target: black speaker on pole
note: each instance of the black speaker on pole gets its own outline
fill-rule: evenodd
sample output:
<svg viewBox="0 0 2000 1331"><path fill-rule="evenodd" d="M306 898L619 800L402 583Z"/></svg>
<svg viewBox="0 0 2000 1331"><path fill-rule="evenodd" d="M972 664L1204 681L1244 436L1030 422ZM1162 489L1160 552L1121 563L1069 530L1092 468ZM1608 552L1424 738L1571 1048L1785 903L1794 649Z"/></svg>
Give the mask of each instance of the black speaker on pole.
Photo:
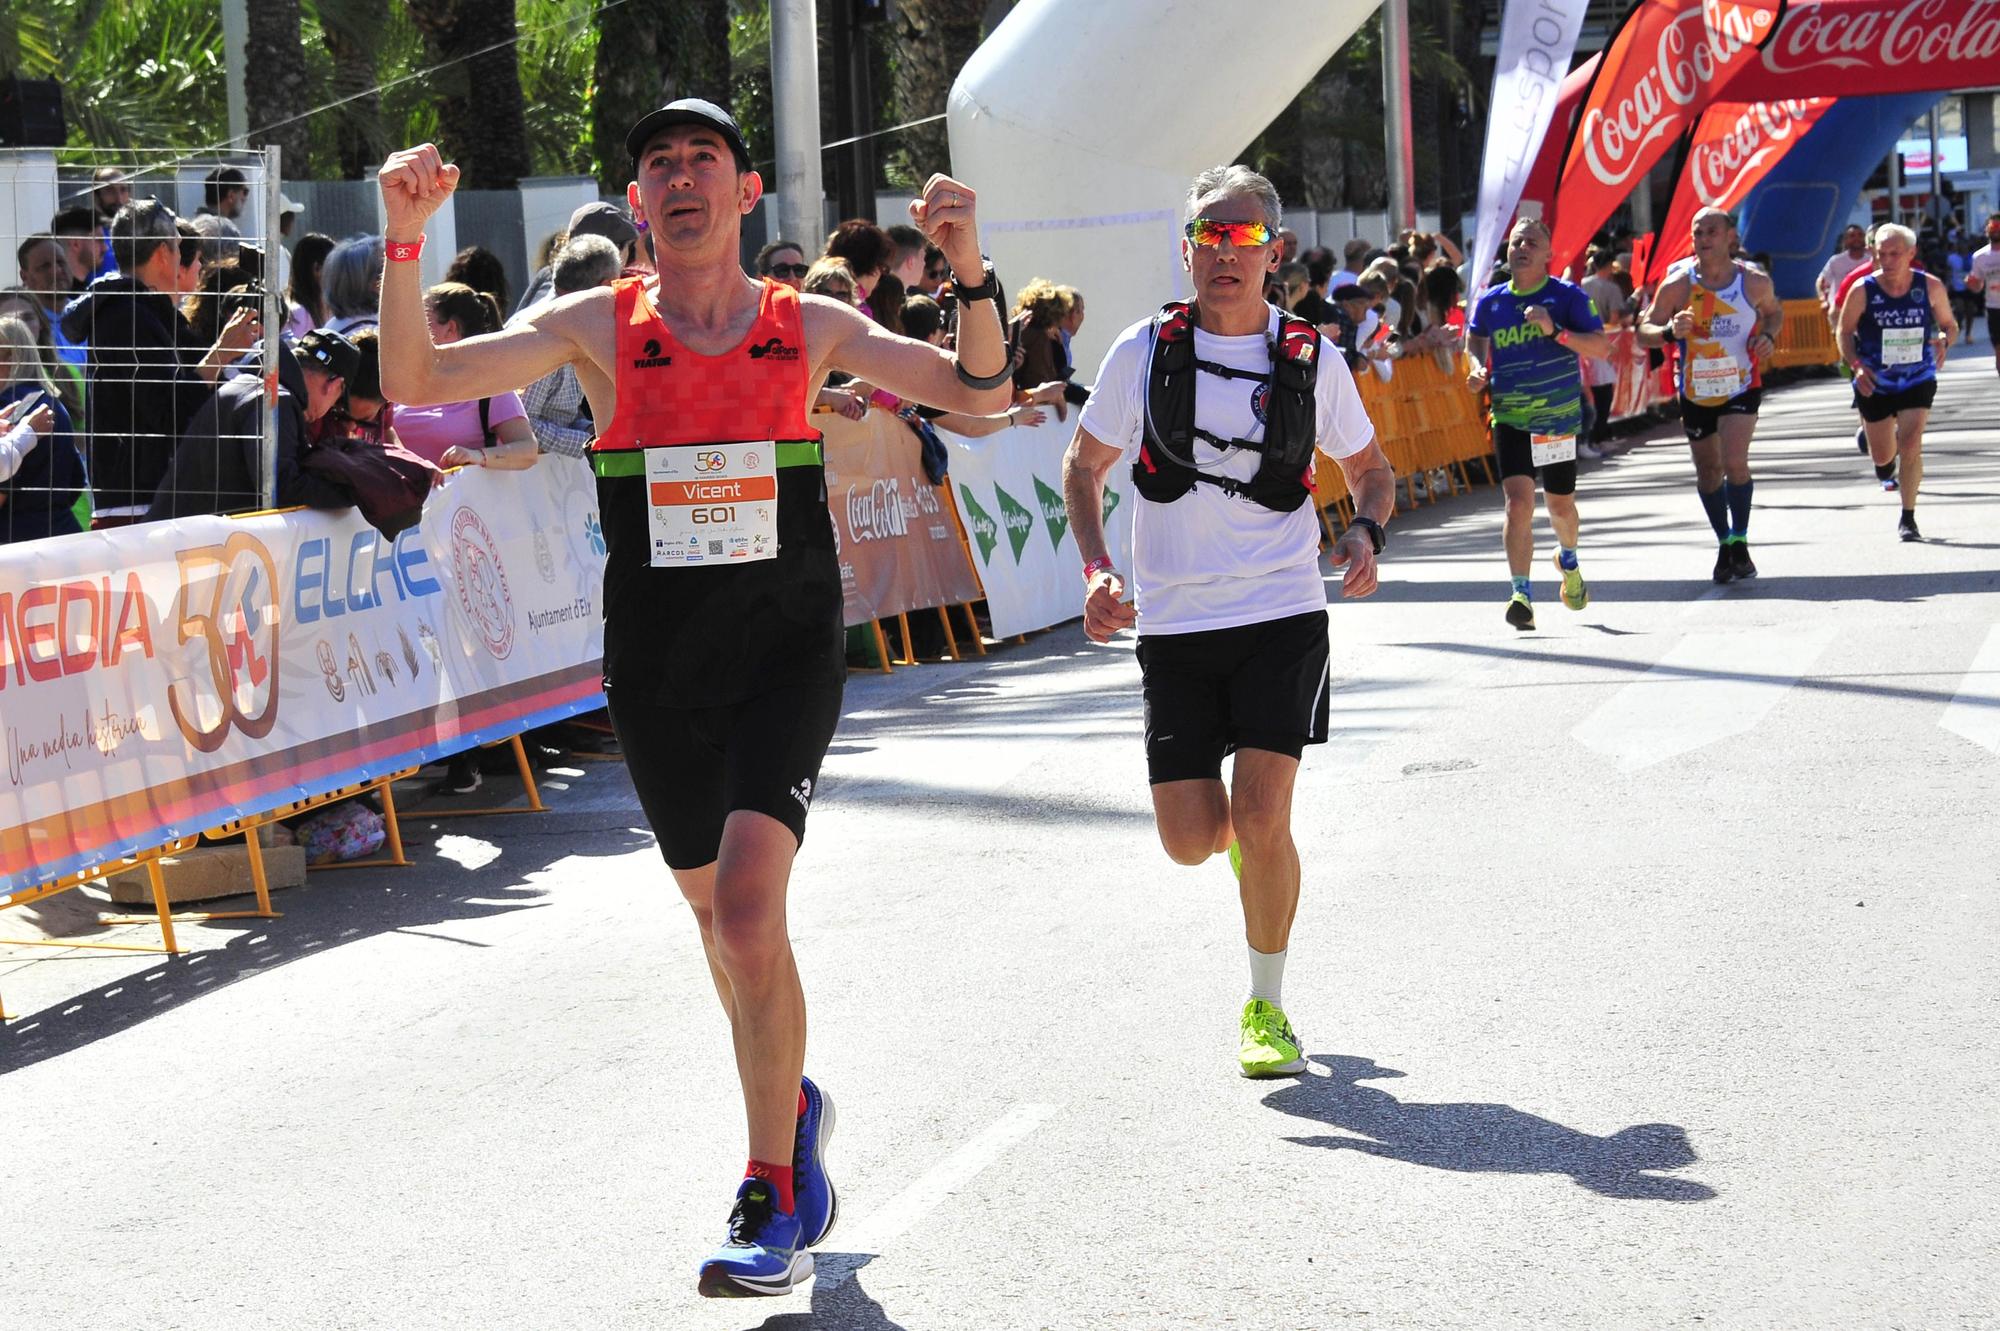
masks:
<svg viewBox="0 0 2000 1331"><path fill-rule="evenodd" d="M62 147L66 145L66 129L59 83L54 79L36 80L10 76L0 80L0 147Z"/></svg>

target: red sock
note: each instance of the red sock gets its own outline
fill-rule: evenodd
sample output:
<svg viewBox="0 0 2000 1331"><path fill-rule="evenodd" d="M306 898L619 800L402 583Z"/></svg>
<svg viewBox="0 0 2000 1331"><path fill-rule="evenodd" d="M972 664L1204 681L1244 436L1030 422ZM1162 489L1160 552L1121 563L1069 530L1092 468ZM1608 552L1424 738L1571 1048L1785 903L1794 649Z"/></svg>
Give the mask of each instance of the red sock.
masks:
<svg viewBox="0 0 2000 1331"><path fill-rule="evenodd" d="M789 1165L781 1166L754 1159L749 1160L746 1169L746 1178L760 1178L770 1181L776 1190L779 1209L787 1213L794 1213L796 1209L793 1179L793 1168Z"/></svg>
<svg viewBox="0 0 2000 1331"><path fill-rule="evenodd" d="M797 1111L796 1116L802 1118L806 1115L808 1108L807 1100L801 1088L797 1104Z"/></svg>

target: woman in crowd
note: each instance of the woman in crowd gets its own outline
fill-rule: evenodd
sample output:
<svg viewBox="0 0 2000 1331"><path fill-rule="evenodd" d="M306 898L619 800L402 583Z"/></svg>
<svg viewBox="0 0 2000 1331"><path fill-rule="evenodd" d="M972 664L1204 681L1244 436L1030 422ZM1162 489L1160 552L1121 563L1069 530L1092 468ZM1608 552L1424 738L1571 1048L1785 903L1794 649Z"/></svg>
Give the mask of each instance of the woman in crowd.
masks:
<svg viewBox="0 0 2000 1331"><path fill-rule="evenodd" d="M484 247L475 245L459 250L443 277L446 282L457 282L493 296L497 308L503 311L508 309L506 275L504 265L498 256Z"/></svg>
<svg viewBox="0 0 2000 1331"><path fill-rule="evenodd" d="M327 256L322 269L322 288L330 320L325 326L345 336L379 325L379 292L384 263L383 238L377 235L362 235L339 242Z"/></svg>
<svg viewBox="0 0 2000 1331"><path fill-rule="evenodd" d="M851 219L840 224L828 238L823 257L844 259L851 270L857 308L873 317L870 297L878 280L887 272L897 249L886 231L873 223L860 219Z"/></svg>
<svg viewBox="0 0 2000 1331"><path fill-rule="evenodd" d="M322 277L324 265L335 244L329 236L314 232L302 237L293 248L287 297L290 307L284 331L295 338L312 329L326 325L332 319L323 294Z"/></svg>
<svg viewBox="0 0 2000 1331"><path fill-rule="evenodd" d="M354 373L347 379L343 400L312 427L312 439L333 438L355 439L379 444L396 437L393 432L395 409L383 396L380 382L379 333L371 328L357 333L350 339L359 354Z"/></svg>
<svg viewBox="0 0 2000 1331"><path fill-rule="evenodd" d="M755 266L759 276L771 278L798 290L810 267L805 260L803 251L797 244L780 240L765 245L757 256Z"/></svg>
<svg viewBox="0 0 2000 1331"><path fill-rule="evenodd" d="M31 293L10 289L0 292L0 318L13 317L22 320L28 327L33 339L40 350L40 364L55 386L56 392L73 421L83 419L86 380L83 368L62 358L55 337L53 323L39 301Z"/></svg>
<svg viewBox="0 0 2000 1331"><path fill-rule="evenodd" d="M28 323L18 317L0 317L0 541L17 542L79 532L82 528L74 510L86 484L84 463L73 438L71 417L47 372L47 359ZM17 406L38 393L40 399L31 407Z"/></svg>
<svg viewBox="0 0 2000 1331"><path fill-rule="evenodd" d="M398 405L395 412L397 435L406 448L444 467L479 466L510 471L532 467L538 458L537 445L518 394L510 391L493 397L464 402L427 406ZM496 331L502 326L499 308L491 295L460 283L446 282L428 289L424 304L433 342L440 346Z"/></svg>
<svg viewBox="0 0 2000 1331"><path fill-rule="evenodd" d="M1068 307L1056 285L1046 279L1037 277L1028 282L1017 294L1009 326L1010 346L1021 353L1014 375L1015 388L1020 392L1033 392L1052 382L1061 382L1058 372L1060 329L1068 313Z"/></svg>
<svg viewBox="0 0 2000 1331"><path fill-rule="evenodd" d="M879 277L871 295L871 316L877 324L893 334L903 335L901 315L907 294L903 282L892 272L885 272Z"/></svg>

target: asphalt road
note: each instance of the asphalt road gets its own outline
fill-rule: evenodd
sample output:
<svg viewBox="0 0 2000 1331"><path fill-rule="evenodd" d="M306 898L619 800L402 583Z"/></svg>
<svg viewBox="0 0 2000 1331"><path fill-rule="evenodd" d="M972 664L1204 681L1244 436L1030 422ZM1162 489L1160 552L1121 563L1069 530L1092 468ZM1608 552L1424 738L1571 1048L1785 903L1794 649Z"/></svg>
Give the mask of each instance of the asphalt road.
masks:
<svg viewBox="0 0 2000 1331"><path fill-rule="evenodd" d="M1296 814L1307 877L1285 997L1313 1057L1309 1076L1267 1084L1238 1079L1232 1052L1246 969L1229 870L1172 866L1151 832L1131 645L1092 648L1073 624L975 662L855 677L794 884L794 932L813 1016L810 1066L841 1110L831 1157L844 1211L810 1292L747 1305L697 1299L692 1271L719 1236L744 1148L727 1042L694 934L616 764L559 777L550 815L424 825L419 868L321 875L281 898L282 921L187 928L194 953L169 961L0 951L0 983L21 1018L0 1034L0 1226L10 1250L0 1323L10 1328L1210 1328L1968 1328L2000 1325L1997 799L2000 795L2000 386L1983 346L1949 366L1929 445L1921 546L1895 539L1896 508L1855 450L1844 385L1824 380L1773 393L1757 440L1756 583L1719 588L1684 448L1668 434L1587 470L1580 492L1591 607L1570 614L1538 576L1539 633L1509 630L1493 489L1399 516L1380 594L1333 610L1335 741L1308 754ZM73 894L5 927L73 928L87 904Z"/></svg>

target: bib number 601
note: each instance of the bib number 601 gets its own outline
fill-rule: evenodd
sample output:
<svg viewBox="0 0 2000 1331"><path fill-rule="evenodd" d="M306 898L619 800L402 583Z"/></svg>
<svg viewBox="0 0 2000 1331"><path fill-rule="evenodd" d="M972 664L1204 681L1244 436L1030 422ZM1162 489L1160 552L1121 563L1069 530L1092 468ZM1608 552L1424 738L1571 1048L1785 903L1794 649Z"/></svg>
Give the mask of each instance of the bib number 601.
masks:
<svg viewBox="0 0 2000 1331"><path fill-rule="evenodd" d="M726 505L722 506L698 507L690 510L690 519L693 523L711 525L732 523L736 521L736 506Z"/></svg>

